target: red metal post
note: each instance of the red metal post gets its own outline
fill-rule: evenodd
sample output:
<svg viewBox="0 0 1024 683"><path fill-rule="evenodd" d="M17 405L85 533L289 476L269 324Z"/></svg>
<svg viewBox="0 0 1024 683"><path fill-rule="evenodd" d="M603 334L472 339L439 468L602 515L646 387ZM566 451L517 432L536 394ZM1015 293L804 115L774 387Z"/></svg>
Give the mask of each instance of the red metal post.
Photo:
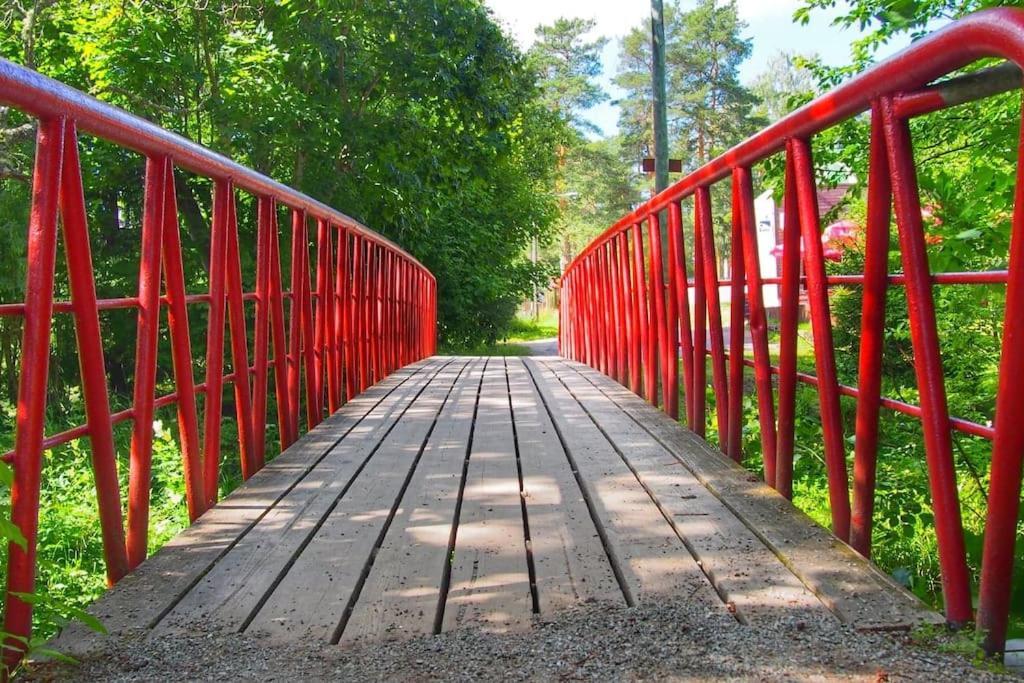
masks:
<svg viewBox="0 0 1024 683"><path fill-rule="evenodd" d="M660 219L658 213L652 213L648 219L648 237L650 248L649 260L652 315L660 373L662 404L664 411L677 418L678 405L670 399L670 395L678 396L678 382L671 382L672 368L678 366L674 348L670 348L669 322L666 313L666 308L663 260L661 241ZM655 385L654 405L658 400L657 388Z"/></svg>
<svg viewBox="0 0 1024 683"><path fill-rule="evenodd" d="M247 329L243 293L243 287L235 200L233 188L228 199L227 213L226 280L229 324L231 336L231 352L234 377L233 381L239 442L239 453L242 477L246 481L263 465L257 461L254 440L254 419L249 379L249 361L247 345ZM265 398L258 405L265 415L266 407ZM264 366L264 379L266 370Z"/></svg>
<svg viewBox="0 0 1024 683"><path fill-rule="evenodd" d="M91 449L91 455L106 566L108 584L113 585L129 571L119 485L116 450L114 443L101 332L76 132L74 123L65 121L63 159L59 195L60 210L79 357L79 362Z"/></svg>
<svg viewBox="0 0 1024 683"><path fill-rule="evenodd" d="M881 105L902 261L907 282L905 287L922 416L922 421L943 586L946 616L951 623L965 623L972 618L971 597L950 432L950 426L928 260L908 121L893 116L891 98L881 98Z"/></svg>
<svg viewBox="0 0 1024 683"><path fill-rule="evenodd" d="M731 191L731 252L729 353L728 364L729 369L728 410L729 411L727 455L736 462L742 462L742 426L744 418L743 408L745 334L744 295L745 277L743 257L744 241L742 218L741 178L737 175L739 169L733 169Z"/></svg>
<svg viewBox="0 0 1024 683"><path fill-rule="evenodd" d="M779 358L779 375L775 490L788 499L792 499L792 483L794 452L795 407L797 376L797 333L799 314L799 297L801 261L800 254L801 242L792 141L788 141L786 150L784 189L784 213L780 325Z"/></svg>
<svg viewBox="0 0 1024 683"><path fill-rule="evenodd" d="M57 237L57 218L65 126L63 118L54 118L40 122L37 135L32 201L28 234L24 325L22 335L22 350L15 433L14 479L11 488L11 521L18 527L26 541L24 547L11 541L8 545L7 586L4 621L5 640L3 662L13 668L27 648L31 631L32 605L13 594L30 594L34 592L41 474L49 363Z"/></svg>
<svg viewBox="0 0 1024 683"><path fill-rule="evenodd" d="M854 462L853 500L850 543L852 547L866 557L870 555L875 487L881 389L881 368L883 353L891 214L892 191L883 124L880 106L876 103L872 110L868 180L864 275L859 360Z"/></svg>
<svg viewBox="0 0 1024 683"><path fill-rule="evenodd" d="M273 226L275 210L273 199L269 197L258 197L257 202L257 248L256 271L256 305L253 354L254 358L253 401L254 409L252 422L254 455L253 459L257 469L262 467L265 462L269 355L271 303L271 277L270 273L271 257L273 252L272 243L276 230Z"/></svg>
<svg viewBox="0 0 1024 683"><path fill-rule="evenodd" d="M695 198L694 215L694 342L693 358L694 364L693 386L694 388L693 417L689 427L701 438L705 438L706 426L707 382L707 342L706 319L707 304L703 260L703 246L701 236L701 210Z"/></svg>
<svg viewBox="0 0 1024 683"><path fill-rule="evenodd" d="M999 385L996 403L996 430L993 446L977 621L979 629L985 634L984 648L991 654L1002 652L1005 645L1012 585L1024 452L1024 358L1021 350L1024 340L1024 172L1019 161L1024 155L1024 126L1019 144L1015 199L1009 254L1009 271L999 372Z"/></svg>
<svg viewBox="0 0 1024 683"><path fill-rule="evenodd" d="M284 301L280 252L280 239L276 206L272 202L270 215L269 254L268 274L269 286L270 323L274 352L275 395L277 407L281 451L286 449L298 438L292 429L293 423L290 409L288 349L285 330Z"/></svg>
<svg viewBox="0 0 1024 683"><path fill-rule="evenodd" d="M791 142L797 193L797 206L805 255L804 261L811 314L819 397L829 489L829 495L834 534L842 540L849 540L850 507L843 435L839 399L839 389L834 357L834 348L818 208L817 195L810 144L807 140L795 139Z"/></svg>
<svg viewBox="0 0 1024 683"><path fill-rule="evenodd" d="M675 302L675 316L670 315L670 319L677 319L678 328L673 322L673 330L678 329L680 355L682 356L686 424L692 428L694 420L693 406L695 399L693 341L691 325L689 298L684 241L682 231L682 210L679 202L674 202L669 205L669 227L670 299ZM678 364L676 366L674 383L678 383ZM678 406L676 406L674 417L678 417Z"/></svg>
<svg viewBox="0 0 1024 683"><path fill-rule="evenodd" d="M169 166L168 159L148 157L146 167L140 262L138 282L138 304L133 412L134 422L130 448L129 489L126 544L130 569L145 560L147 548L156 369L160 312L161 249L167 186L165 179Z"/></svg>
<svg viewBox="0 0 1024 683"><path fill-rule="evenodd" d="M222 387L224 351L226 235L227 229L227 204L232 191L228 181L217 180L214 189L213 214L209 260L210 264L209 309L207 332L206 365L205 421L203 445L203 459L206 506L216 504L218 491L222 400Z"/></svg>
<svg viewBox="0 0 1024 683"><path fill-rule="evenodd" d="M728 426L730 417L728 413L728 394L720 299L719 282L711 212L710 188L703 186L697 189L695 195L696 217L696 228L700 233L702 271L707 314L710 325L710 333L712 364L712 378L715 400L720 449L725 453L728 448Z"/></svg>
<svg viewBox="0 0 1024 683"><path fill-rule="evenodd" d="M747 298L749 309L749 322L754 358L761 445L765 480L773 488L776 484L776 441L774 399L771 374L767 318L763 298L763 287L755 222L752 174L748 167L739 167L734 172L733 176L737 191L747 286Z"/></svg>
<svg viewBox="0 0 1024 683"><path fill-rule="evenodd" d="M205 497L204 474L201 456L193 372L193 359L186 304L186 296L175 190L173 162L167 158L167 168L163 179L166 184L162 232L163 268L168 308L168 325L176 390L178 395L176 403L188 510L190 521L194 521L205 512L208 506Z"/></svg>
<svg viewBox="0 0 1024 683"><path fill-rule="evenodd" d="M654 346L651 339L648 321L648 303L647 288L644 264L642 225L638 223L631 227L633 246L633 280L637 315L635 319L636 327L639 331L639 340L637 358L642 364L643 370L643 382L644 396L648 402L653 403L655 399L654 388L655 383Z"/></svg>

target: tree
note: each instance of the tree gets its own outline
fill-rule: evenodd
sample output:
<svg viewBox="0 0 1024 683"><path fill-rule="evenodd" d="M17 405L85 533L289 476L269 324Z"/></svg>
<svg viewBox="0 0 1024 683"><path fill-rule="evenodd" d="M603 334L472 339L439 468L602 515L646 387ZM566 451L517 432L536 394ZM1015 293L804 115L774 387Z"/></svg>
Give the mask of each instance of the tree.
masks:
<svg viewBox="0 0 1024 683"><path fill-rule="evenodd" d="M735 0L729 0L720 6L716 0L700 0L693 10L681 14L676 39L668 42L667 60L670 65L670 116L678 142L696 152L686 156L693 168L704 164L715 155L741 140L758 127L751 116L751 110L756 101L749 91L739 83L738 66L751 55L751 40L741 37L747 26L739 18Z"/></svg>
<svg viewBox="0 0 1024 683"><path fill-rule="evenodd" d="M756 98L738 81L738 67L750 55L751 41L741 36L747 27L739 18L734 0L719 5L715 0L701 0L691 11L683 11L677 0L665 5L666 59L669 88L668 107L672 156L680 155L689 168L696 168L717 153L738 142L755 129L760 120L751 114ZM620 101L620 128L626 146L633 149L637 157L650 155L653 144L651 101L651 57L649 27L645 24L634 28L621 40L619 71L613 81L627 93Z"/></svg>
<svg viewBox="0 0 1024 683"><path fill-rule="evenodd" d="M817 82L812 71L804 63L817 60L816 56L804 57L788 51L780 51L768 60L764 71L756 77L750 86L750 92L760 101L753 109L754 115L773 123L792 111L805 101L812 98L817 90Z"/></svg>
<svg viewBox="0 0 1024 683"><path fill-rule="evenodd" d="M440 329L444 339L466 343L498 335L511 318L515 297L528 290L536 274L520 253L535 235L544 238L557 214L552 189L559 124L544 106L525 59L476 0L388 2L384 0L311 0L307 3L168 0L162 4L58 0L35 20L31 53L20 39L29 14L13 11L4 18L11 30L0 31L0 54L23 62L30 53L40 71L212 147L339 208L408 248L436 273L441 284ZM83 154L93 215L98 241L113 245L98 252L96 262L126 274L133 267L129 247L137 236L141 161L137 156L84 140ZM189 271L202 274L209 237L209 182L184 175L179 188ZM0 158L29 159L22 147ZM473 264L473 278L462 277L465 263ZM128 277L115 286L131 290Z"/></svg>
<svg viewBox="0 0 1024 683"><path fill-rule="evenodd" d="M587 42L585 36L593 30L596 24L595 20L558 18L553 24L538 26L535 30L537 40L527 53L528 63L538 75L544 105L580 131L597 132L596 127L582 118L582 112L607 99L608 95L594 80L601 72L600 54L609 40L603 37Z"/></svg>

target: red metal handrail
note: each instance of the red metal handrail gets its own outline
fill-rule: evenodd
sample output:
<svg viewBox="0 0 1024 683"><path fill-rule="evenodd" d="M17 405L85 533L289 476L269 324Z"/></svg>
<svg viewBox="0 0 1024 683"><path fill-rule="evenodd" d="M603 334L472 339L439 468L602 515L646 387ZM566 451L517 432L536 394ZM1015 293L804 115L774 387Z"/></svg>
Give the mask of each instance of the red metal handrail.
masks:
<svg viewBox="0 0 1024 683"><path fill-rule="evenodd" d="M870 550L880 406L921 419L936 527L946 615L951 624L972 619L971 595L951 444L951 429L993 440L977 624L990 654L1003 649L1008 621L1024 441L1024 357L1019 348L1024 329L1024 183L1019 162L1008 271L932 274L929 269L908 119L1022 86L1020 66L1024 64L1024 11L1004 8L981 12L954 23L797 110L687 176L618 221L578 254L561 277L560 352L618 379L656 405L661 384L664 411L678 419L678 355L681 351L686 424L703 437L705 417L705 359L710 353L719 438L723 451L738 461L741 455L743 368L754 367L765 481L791 498L796 385L799 381L817 387L834 534L867 556ZM932 290L933 284L986 284L1006 283L1007 297L994 428L948 415ZM826 276L810 138L815 134L869 110L871 114L865 265L862 276ZM906 288L920 406L881 396L881 364L886 291L891 284ZM785 153L782 278L762 278L757 250L751 166L778 153ZM838 384L827 292L835 284L863 286L858 388ZM731 278L719 282L710 201L710 187L729 177L732 185ZM805 287L812 321L816 375L797 372L796 349L800 287ZM762 288L768 283L781 285L779 365L771 364ZM841 394L857 398L852 508L839 404ZM733 301L747 304L730 306L730 349L744 348L744 323L749 323L754 359L726 351L718 296L722 286L728 286ZM682 235L682 201L694 199L693 279L689 281ZM990 71L932 84L935 80L987 56L1009 61ZM887 273L891 209L894 205L904 273ZM663 275L659 214L668 213L668 273ZM650 249L645 267L643 224Z"/></svg>
<svg viewBox="0 0 1024 683"><path fill-rule="evenodd" d="M90 439L108 581L112 585L146 558L154 410L174 404L177 408L189 518L193 521L216 502L220 462L221 401L225 383L234 386L242 476L247 479L264 465L269 371L273 369L281 451L297 440L300 430L300 392L304 391L306 429L396 369L436 352L436 283L432 274L409 253L346 215L171 132L22 67L0 59L0 102L39 120L27 247L27 279L23 302L0 304L0 315L24 317L15 449L2 457L13 465L12 517L27 541L25 548L10 543L4 625L7 634L4 663L17 663L31 630L31 605L16 595L34 592L42 457L44 450L88 435ZM146 164L138 295L112 300L97 300L77 138L79 130L145 156ZM74 318L87 423L48 438L44 433L52 316L69 312ZM209 292L186 293L174 186L176 168L213 180ZM112 415L109 402L99 310L138 310L133 407ZM235 203L238 190L251 194L258 204L255 291L244 293ZM205 383L195 385L187 309L198 304L208 307ZM133 420L126 524L122 517L113 425ZM157 346L163 308L171 341L175 392L156 396ZM285 291L282 279L277 208L285 207L291 215L290 285ZM63 235L71 301L53 301L59 224ZM232 374L224 374L225 326L229 327ZM202 427L195 396L205 395ZM253 354L249 356L247 328L254 325ZM316 222L315 241L307 232L310 219Z"/></svg>

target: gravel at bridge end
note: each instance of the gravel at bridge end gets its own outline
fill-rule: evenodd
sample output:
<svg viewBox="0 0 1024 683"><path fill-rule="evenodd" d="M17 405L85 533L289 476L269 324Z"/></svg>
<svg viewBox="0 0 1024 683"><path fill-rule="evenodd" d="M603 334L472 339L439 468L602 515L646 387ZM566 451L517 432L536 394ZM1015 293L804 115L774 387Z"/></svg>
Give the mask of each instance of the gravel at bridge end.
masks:
<svg viewBox="0 0 1024 683"><path fill-rule="evenodd" d="M191 636L147 638L145 633L108 640L103 650L73 668L55 664L35 665L26 680L121 681L184 680L210 681L267 680L456 680L715 680L853 680L872 681L1021 680L976 668L964 658L912 643L906 633L859 633L846 627L811 624L787 616L770 628L749 626L708 614L694 604L676 598L632 608L595 605L567 612L520 633L498 635L469 628L439 635L349 649L322 643L267 644L266 640L248 635L195 631Z"/></svg>

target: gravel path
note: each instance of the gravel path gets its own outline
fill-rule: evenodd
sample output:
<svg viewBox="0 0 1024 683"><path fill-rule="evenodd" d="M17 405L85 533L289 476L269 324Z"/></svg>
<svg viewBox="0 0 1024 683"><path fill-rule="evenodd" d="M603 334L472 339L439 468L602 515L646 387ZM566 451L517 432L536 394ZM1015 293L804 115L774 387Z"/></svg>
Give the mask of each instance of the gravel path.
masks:
<svg viewBox="0 0 1024 683"><path fill-rule="evenodd" d="M524 342L520 342L519 344L528 348L530 351L529 355L534 356L558 356L558 339L554 337Z"/></svg>
<svg viewBox="0 0 1024 683"><path fill-rule="evenodd" d="M539 623L527 632L508 635L488 634L472 629L401 642L350 649L323 644L270 646L265 640L246 635L200 634L183 638L146 639L143 635L110 641L105 651L83 662L77 669L39 668L28 676L33 680L118 681L183 680L222 681L247 680L417 680L542 680L546 681L666 679L679 680L743 679L748 680L847 680L876 681L1018 680L973 668L965 659L912 643L906 635L856 632L841 626L819 627L788 618L769 628L755 628L705 613L682 600L668 600L636 608L595 606L563 614L548 623Z"/></svg>

